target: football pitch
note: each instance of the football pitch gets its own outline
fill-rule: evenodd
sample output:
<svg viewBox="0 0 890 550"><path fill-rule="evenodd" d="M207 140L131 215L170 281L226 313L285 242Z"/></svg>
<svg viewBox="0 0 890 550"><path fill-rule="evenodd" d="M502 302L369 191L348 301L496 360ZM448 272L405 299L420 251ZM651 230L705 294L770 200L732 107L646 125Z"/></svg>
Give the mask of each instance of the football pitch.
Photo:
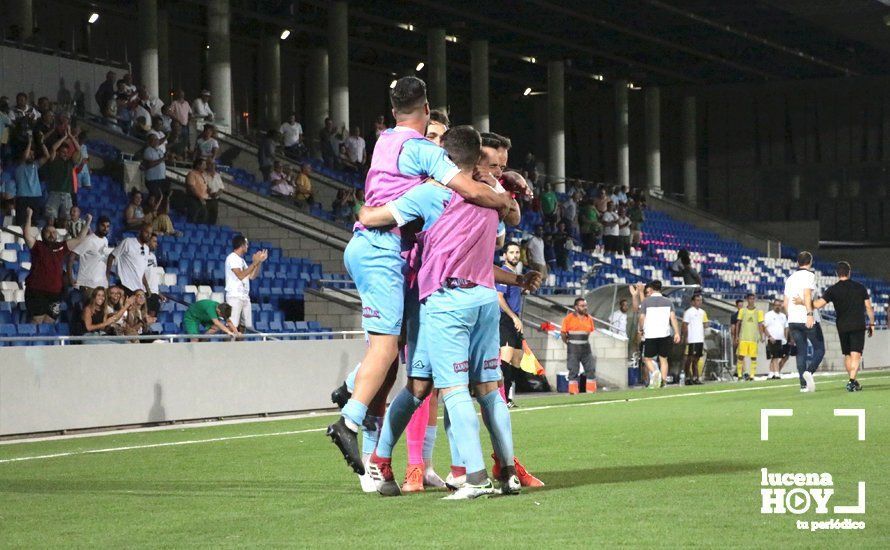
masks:
<svg viewBox="0 0 890 550"><path fill-rule="evenodd" d="M861 375L863 392L847 393L844 376L818 377L816 394L800 394L796 380L709 384L702 386L521 399L512 416L517 455L548 486L516 496L470 501L441 501L442 491L392 498L364 494L323 429L335 416L324 414L292 419L226 424L0 445L0 541L5 548L66 547L461 547L465 548L638 546L651 547L824 547L887 548L890 533L890 370ZM824 514L816 513L816 503L803 513L761 514L762 467L770 473L830 473L833 492ZM866 525L856 530L798 528L799 524L849 519ZM761 441L761 409L793 409L793 416L771 418L768 441ZM435 459L437 470L444 476L450 463L446 437L440 427ZM856 417L835 417L834 409L866 409L865 441L859 441ZM866 482L865 514L835 513L834 506L856 506L859 481ZM402 476L405 453L403 442L393 460L397 477ZM790 505L799 509L808 498L789 499Z"/></svg>

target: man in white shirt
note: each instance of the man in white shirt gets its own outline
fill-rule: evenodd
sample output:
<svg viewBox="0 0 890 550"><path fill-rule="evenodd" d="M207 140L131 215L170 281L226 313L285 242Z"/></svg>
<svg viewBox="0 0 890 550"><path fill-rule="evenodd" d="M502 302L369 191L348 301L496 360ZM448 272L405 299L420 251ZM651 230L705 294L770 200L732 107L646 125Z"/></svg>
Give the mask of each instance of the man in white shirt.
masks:
<svg viewBox="0 0 890 550"><path fill-rule="evenodd" d="M811 267L814 258L810 252L803 251L798 254L798 269L785 280L783 308L787 315L790 339L795 342L797 350L796 360L802 392L815 392L815 385L813 374L818 368L825 353L824 338L820 324L815 316L813 305L816 292L816 279ZM808 342L812 347L812 353L808 355ZM794 298L800 298L802 304L796 304Z"/></svg>
<svg viewBox="0 0 890 550"><path fill-rule="evenodd" d="M616 207L615 203L610 201L607 205L607 211L603 213L601 220L603 227L603 241L605 252L617 252L619 248L619 217L616 211Z"/></svg>
<svg viewBox="0 0 890 550"><path fill-rule="evenodd" d="M544 251L544 247L543 236L544 238L543 226L538 225L535 229L533 235L526 243L528 266L531 270L541 273L542 279L546 284L548 274L547 265Z"/></svg>
<svg viewBox="0 0 890 550"><path fill-rule="evenodd" d="M627 335L627 321L628 303L626 299L621 299L619 303L619 309L612 312L608 320L612 331L622 335Z"/></svg>
<svg viewBox="0 0 890 550"><path fill-rule="evenodd" d="M709 321L706 311L702 308L703 298L702 294L695 294L692 299L691 306L684 312L683 321L683 332L687 345L686 355L684 361L684 371L686 378L686 385L695 385L702 384L700 379L702 372L702 366L700 362L704 352L704 328Z"/></svg>
<svg viewBox="0 0 890 550"><path fill-rule="evenodd" d="M99 287L108 288L108 282L106 264L109 251L107 236L110 230L110 219L106 216L101 216L97 222L95 233L88 234L67 258L69 278L74 271L73 266L75 259L79 257L79 265L76 280L70 285L81 289L83 303L87 304L90 300L94 289Z"/></svg>
<svg viewBox="0 0 890 550"><path fill-rule="evenodd" d="M350 135L346 138L345 143L347 158L350 163L354 165L355 169L360 170L364 165L366 161L366 146L365 141L361 136L361 130L359 126L355 126Z"/></svg>
<svg viewBox="0 0 890 550"><path fill-rule="evenodd" d="M625 256L630 256L631 234L631 221L626 212L626 206L620 205L617 212L618 218L618 228L617 249Z"/></svg>
<svg viewBox="0 0 890 550"><path fill-rule="evenodd" d="M231 242L233 250L225 260L225 270L226 278L225 297L226 303L230 305L232 311L230 320L233 326L237 327L252 328L252 313L250 299L250 280L255 278L259 275L262 264L268 257L268 252L264 250L257 251L252 258L252 262L249 267L244 259L249 247L249 241L242 235L236 235Z"/></svg>
<svg viewBox="0 0 890 550"><path fill-rule="evenodd" d="M291 114L286 122L281 124L279 131L282 137L282 144L286 153L298 154L300 146L303 140L303 126L298 122L295 114Z"/></svg>
<svg viewBox="0 0 890 550"><path fill-rule="evenodd" d="M149 242L152 235L152 224L143 224L137 236L123 239L108 257L106 266L106 277L110 277L112 267L116 264L116 271L127 296L131 296L138 290L146 291L147 287L145 275L148 265Z"/></svg>
<svg viewBox="0 0 890 550"><path fill-rule="evenodd" d="M646 284L645 289L646 297L640 305L639 330L641 337L645 339L643 354L649 373L650 384L648 389L657 389L664 386L668 370L668 358L674 345L680 342L680 333L672 302L661 294L662 285L661 281L655 280Z"/></svg>
<svg viewBox="0 0 890 550"><path fill-rule="evenodd" d="M159 265L155 252L158 247L158 235L153 233L149 240L149 253L146 255L147 259L147 267L145 275L145 280L148 292L148 296L146 302L148 314L150 318L149 322L153 322L157 319L161 300L159 293L160 280L164 270Z"/></svg>
<svg viewBox="0 0 890 550"><path fill-rule="evenodd" d="M777 299L773 301L772 309L765 314L764 319L764 324L768 339L766 350L766 356L770 363L770 371L766 380L775 379L781 379L781 371L784 365L789 360L789 354L788 335L789 331L787 317L782 311L782 302Z"/></svg>
<svg viewBox="0 0 890 550"><path fill-rule="evenodd" d="M196 128L200 131L202 130L205 124L214 122L214 113L210 106L209 101L211 96L210 91L204 89L201 93L200 97L196 98L192 104L192 110L196 123Z"/></svg>

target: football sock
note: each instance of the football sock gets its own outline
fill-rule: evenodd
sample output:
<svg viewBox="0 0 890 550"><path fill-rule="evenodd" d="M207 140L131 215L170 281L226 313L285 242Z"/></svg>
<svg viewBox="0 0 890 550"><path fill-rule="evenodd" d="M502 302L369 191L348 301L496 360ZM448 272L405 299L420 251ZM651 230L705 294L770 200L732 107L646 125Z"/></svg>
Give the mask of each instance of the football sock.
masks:
<svg viewBox="0 0 890 550"><path fill-rule="evenodd" d="M413 413L405 431L408 454L408 465L420 465L423 461L423 448L429 416L430 395L429 395Z"/></svg>
<svg viewBox="0 0 890 550"><path fill-rule="evenodd" d="M459 467L463 468L464 464L455 441L454 434L450 420L450 418L447 407L445 407L444 414L444 427L449 443L449 447L451 455L452 472L455 472L455 467ZM465 475L465 467L463 473L454 475Z"/></svg>
<svg viewBox="0 0 890 550"><path fill-rule="evenodd" d="M368 406L354 399L349 399L347 403L342 409L341 414L344 418L348 427L357 433L367 413Z"/></svg>
<svg viewBox="0 0 890 550"><path fill-rule="evenodd" d="M493 391L476 399L480 405L483 420L489 432L493 449L501 464L513 464L513 444L511 418L508 408L497 392Z"/></svg>
<svg viewBox="0 0 890 550"><path fill-rule="evenodd" d="M383 458L391 458L393 448L406 427L416 409L421 405L422 401L413 395L407 388L403 388L392 402L386 413L377 447L377 455Z"/></svg>
<svg viewBox="0 0 890 550"><path fill-rule="evenodd" d="M754 378L756 374L757 367L757 363L756 358L752 358L750 362L750 365L749 370L751 378Z"/></svg>
<svg viewBox="0 0 890 550"><path fill-rule="evenodd" d="M370 422L363 423L361 429L363 438L362 439L362 448L363 458L367 459L375 450L378 443L383 418L379 416L366 415L366 419ZM367 424L373 423L374 429L370 430L364 425Z"/></svg>
<svg viewBox="0 0 890 550"><path fill-rule="evenodd" d="M737 377L741 379L743 371L744 369L744 360L745 359L741 358L737 361Z"/></svg>
<svg viewBox="0 0 890 550"><path fill-rule="evenodd" d="M350 393L354 393L356 376L361 366L361 363L358 363L352 371L350 372L345 381L347 388Z"/></svg>
<svg viewBox="0 0 890 550"><path fill-rule="evenodd" d="M460 388L447 393L443 399L450 418L454 441L457 445L458 451L463 459L468 473L468 482L470 482L469 473L485 472L485 465L479 435L479 425L472 399L467 388Z"/></svg>
<svg viewBox="0 0 890 550"><path fill-rule="evenodd" d="M503 386L499 386L498 391L502 398L505 403L508 399L505 391L505 387Z"/></svg>
<svg viewBox="0 0 890 550"><path fill-rule="evenodd" d="M427 470L432 470L433 453L437 436L437 426L427 426L425 430L425 434L423 442L422 458Z"/></svg>

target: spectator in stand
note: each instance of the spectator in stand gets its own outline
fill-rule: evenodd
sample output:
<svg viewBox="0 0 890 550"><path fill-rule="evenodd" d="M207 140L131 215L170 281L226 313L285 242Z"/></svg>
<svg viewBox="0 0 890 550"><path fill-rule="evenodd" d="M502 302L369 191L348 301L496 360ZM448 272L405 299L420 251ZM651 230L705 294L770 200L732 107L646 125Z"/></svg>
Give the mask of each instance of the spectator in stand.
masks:
<svg viewBox="0 0 890 550"><path fill-rule="evenodd" d="M573 235L579 231L578 214L578 202L580 199L580 193L574 192L567 195L566 199L562 204L562 220L566 223L566 227L569 233Z"/></svg>
<svg viewBox="0 0 890 550"><path fill-rule="evenodd" d="M138 97L134 111L136 116L144 116L148 120L152 120L157 116L162 115L164 104L158 97L150 97L146 86L139 86Z"/></svg>
<svg viewBox="0 0 890 550"><path fill-rule="evenodd" d="M41 114L37 121L33 124L32 129L36 140L47 145L53 143L55 139L58 139L58 136L54 136L55 132L55 118L54 113L50 110L48 110ZM61 134L62 136L67 135L67 132Z"/></svg>
<svg viewBox="0 0 890 550"><path fill-rule="evenodd" d="M109 102L115 97L115 90L116 74L112 71L106 72L106 79L97 89L95 96L95 99L99 112L105 112Z"/></svg>
<svg viewBox="0 0 890 550"><path fill-rule="evenodd" d="M286 175L280 168L280 164L277 160L271 173L270 178L272 184L270 191L273 195L289 199L293 199L295 194L296 188L291 178Z"/></svg>
<svg viewBox="0 0 890 550"><path fill-rule="evenodd" d="M98 287L93 290L88 301L83 309L81 318L83 323L84 335L88 335L95 336L108 334L110 327L122 321L123 317L127 312L126 308L120 307L112 312L107 302L106 289L103 287Z"/></svg>
<svg viewBox="0 0 890 550"><path fill-rule="evenodd" d="M211 92L205 89L201 91L200 96L193 101L192 106L193 115L196 122L196 126L198 130L202 130L206 124L211 124L214 120L214 113L209 104Z"/></svg>
<svg viewBox="0 0 890 550"><path fill-rule="evenodd" d="M116 119L117 124L124 132L129 133L135 118L135 102L138 98L128 91L126 85L123 80L119 80L116 87L116 91L112 98L107 103L104 113L107 119L112 118Z"/></svg>
<svg viewBox="0 0 890 550"><path fill-rule="evenodd" d="M619 217L616 211L616 204L610 201L607 204L607 211L600 217L603 228L603 234L604 248L606 253L617 253L619 249L619 228L618 224Z"/></svg>
<svg viewBox="0 0 890 550"><path fill-rule="evenodd" d="M73 203L73 185L74 169L76 164L71 155L72 148L62 146L66 141L71 143L75 151L79 151L80 145L70 131L67 134L59 138L53 145L49 153L49 158L43 166L41 171L46 183L48 194L46 206L46 214L52 223L57 219L66 220Z"/></svg>
<svg viewBox="0 0 890 550"><path fill-rule="evenodd" d="M225 260L225 293L225 301L231 308L230 323L241 331L253 328L250 296L250 280L257 278L260 273L263 262L268 258L268 250L259 250L253 254L251 263L249 267L244 259L249 247L249 241L242 235L236 235L232 240L232 251Z"/></svg>
<svg viewBox="0 0 890 550"><path fill-rule="evenodd" d="M270 182L272 171L276 164L281 165L275 161L278 134L276 130L270 129L265 134L261 140L258 149L257 158L259 166L264 182Z"/></svg>
<svg viewBox="0 0 890 550"><path fill-rule="evenodd" d="M618 209L618 242L617 240L618 250L623 256L630 256L631 228L631 222L626 212L626 207L622 204Z"/></svg>
<svg viewBox="0 0 890 550"><path fill-rule="evenodd" d="M522 170L522 174L525 179L531 184L535 183L537 179L537 164L535 156L532 152L529 152L523 165Z"/></svg>
<svg viewBox="0 0 890 550"><path fill-rule="evenodd" d="M279 132L282 137L282 143L285 154L295 158L299 158L305 155L305 148L303 144L303 127L297 120L297 114L291 114L287 120L280 125Z"/></svg>
<svg viewBox="0 0 890 550"><path fill-rule="evenodd" d="M109 250L107 236L110 231L110 219L106 216L101 216L97 222L95 233L89 233L82 240L78 246L70 248L72 253L68 255L67 268L69 286L80 289L84 303L90 302L94 289L103 288L108 286L106 267ZM74 276L74 261L79 258L79 265L76 278ZM83 228L77 234L81 233Z"/></svg>
<svg viewBox="0 0 890 550"><path fill-rule="evenodd" d="M149 333L150 320L147 308L147 298L145 290L137 290L130 298L126 311L125 319L123 325L123 334L130 336L138 336ZM133 342L139 342L138 338L130 341Z"/></svg>
<svg viewBox="0 0 890 550"><path fill-rule="evenodd" d="M335 218L338 222L353 222L352 207L354 200L353 190L339 189L335 199L332 204L332 211Z"/></svg>
<svg viewBox="0 0 890 550"><path fill-rule="evenodd" d="M79 152L80 156L80 160L78 164L75 168L75 174L77 175L78 189L89 189L92 187L91 182L91 175L89 163L89 156L88 147L86 143L87 137L86 131L82 129L76 128L72 132L77 136L77 140L81 143Z"/></svg>
<svg viewBox="0 0 890 550"><path fill-rule="evenodd" d="M583 251L590 253L594 252L598 243L603 228L598 219L598 215L592 201L588 200L584 200L580 209L579 222Z"/></svg>
<svg viewBox="0 0 890 550"><path fill-rule="evenodd" d="M211 124L205 124L203 128L202 132L196 141L195 156L197 158L208 160L214 162L218 156L219 152L219 144L215 137L215 126Z"/></svg>
<svg viewBox="0 0 890 550"><path fill-rule="evenodd" d="M202 172L207 188L208 198L205 205L207 212L207 219L206 223L213 225L217 224L219 208L219 199L225 190L225 186L221 174L217 171L215 162L205 162L203 172Z"/></svg>
<svg viewBox="0 0 890 550"><path fill-rule="evenodd" d="M147 267L148 253L148 244L152 234L151 225L143 224L137 236L123 239L107 258L106 267L106 277L110 277L112 266L116 263L116 268L119 279L126 295L131 296L138 290L146 290L146 280L145 275Z"/></svg>
<svg viewBox="0 0 890 550"><path fill-rule="evenodd" d="M353 213L354 221L358 221L358 214L361 208L364 206L365 202L364 189L358 189L354 191L353 198Z"/></svg>
<svg viewBox="0 0 890 550"><path fill-rule="evenodd" d="M361 137L361 127L355 126L351 134L345 141L346 153L349 163L353 166L356 171L362 171L367 161L366 152L366 144L364 138Z"/></svg>
<svg viewBox="0 0 890 550"><path fill-rule="evenodd" d="M143 223L152 225L153 234L181 237L182 233L176 230L169 215L169 204L172 191L169 191L160 197L149 195L145 202Z"/></svg>
<svg viewBox="0 0 890 550"><path fill-rule="evenodd" d="M637 247L641 244L641 231L644 220L644 213L640 203L634 199L629 199L627 215L631 222L631 245Z"/></svg>
<svg viewBox="0 0 890 550"><path fill-rule="evenodd" d="M59 313L59 306L64 285L63 270L70 248L77 248L86 237L89 231L89 225L92 219L91 215L87 215L87 223L77 237L68 241L60 241L56 229L50 225L46 225L40 232L42 240L38 241L32 228L32 219L33 211L26 207L23 234L25 243L31 252L31 267L25 282L25 299L27 310L33 323L54 323Z"/></svg>
<svg viewBox="0 0 890 550"><path fill-rule="evenodd" d="M174 94L174 98L167 110L168 115L179 124L180 128L179 138L186 144L190 142L189 135L189 124L193 117L191 104L185 99L185 92L181 89L177 89ZM171 138L170 144L171 146L175 143Z"/></svg>
<svg viewBox="0 0 890 550"><path fill-rule="evenodd" d="M170 183L167 179L166 172L165 153L160 144L160 141L157 133L149 133L147 140L147 145L143 151L143 158L141 167L144 171L145 184L148 189L151 196L159 197L170 191ZM128 228L130 228L130 223L128 219Z"/></svg>
<svg viewBox="0 0 890 550"><path fill-rule="evenodd" d="M192 304L185 313L182 324L183 331L189 335L196 335L201 334L201 328L205 329L204 334L215 334L221 331L235 339L241 334L230 320L232 307L227 304L220 304L212 300L199 300ZM199 342L198 338L193 338L191 342Z"/></svg>
<svg viewBox="0 0 890 550"><path fill-rule="evenodd" d="M12 120L17 121L21 121L29 126L33 126L37 122L40 117L40 112L29 103L28 99L28 95L23 92L16 93L16 105L12 113Z"/></svg>
<svg viewBox="0 0 890 550"><path fill-rule="evenodd" d="M138 91L137 87L133 82L132 73L126 73L122 76L121 80L124 84L125 89L129 94L133 95L137 95L137 91Z"/></svg>
<svg viewBox="0 0 890 550"><path fill-rule="evenodd" d="M548 274L547 264L544 252L544 233L543 226L539 225L535 227L533 235L527 242L526 247L526 254L528 261L528 266L530 270L541 273L543 281L546 281Z"/></svg>
<svg viewBox="0 0 890 550"><path fill-rule="evenodd" d="M39 176L39 169L47 162L49 155L44 145L39 145L43 152L39 160L35 160L33 138L29 133L27 145L22 152L19 162L14 171L14 179L16 188L15 197L16 224L20 226L24 224L26 209L41 213L43 209L43 193Z"/></svg>
<svg viewBox="0 0 890 550"><path fill-rule="evenodd" d="M570 252L572 248L573 240L567 229L565 222L561 221L557 225L557 230L553 235L553 246L556 257L557 265L564 270L568 270L571 268L570 259Z"/></svg>
<svg viewBox="0 0 890 550"><path fill-rule="evenodd" d="M163 119L159 114L151 118L152 128L146 133L150 136L155 135L158 139L158 143L157 147L166 157L167 141L167 137L163 127L164 126Z"/></svg>
<svg viewBox="0 0 890 550"><path fill-rule="evenodd" d="M296 180L296 191L294 196L298 203L303 203L307 205L313 204L314 202L312 191L312 186L310 176L312 169L308 162L301 165L301 171Z"/></svg>
<svg viewBox="0 0 890 550"><path fill-rule="evenodd" d="M609 324L611 325L614 332L621 335L627 335L628 303L626 299L621 299L619 302L619 307L617 310L613 311L608 320Z"/></svg>
<svg viewBox="0 0 890 550"><path fill-rule="evenodd" d="M194 223L206 223L207 215L206 202L210 198L205 180L203 176L203 169L206 161L199 157L194 160L192 168L187 174L186 179L187 203L187 217L189 222Z"/></svg>
<svg viewBox="0 0 890 550"><path fill-rule="evenodd" d="M545 187L540 199L542 212L544 216L544 220L549 223L555 223L559 220L558 203L557 195L553 188L552 184L547 184Z"/></svg>
<svg viewBox="0 0 890 550"><path fill-rule="evenodd" d="M149 239L149 251L147 257L146 281L148 293L146 301L146 308L149 324L156 322L160 308L160 302L163 300L159 293L159 289L161 280L161 274L156 254L158 247L158 235L154 232Z"/></svg>
<svg viewBox="0 0 890 550"><path fill-rule="evenodd" d="M602 221L603 215L608 211L608 207L609 199L605 191L604 187L598 186L594 200L594 205L597 211L600 220Z"/></svg>
<svg viewBox="0 0 890 550"><path fill-rule="evenodd" d="M150 119L140 115L136 117L129 131L129 135L139 140L146 140L148 133L151 129Z"/></svg>
<svg viewBox="0 0 890 550"><path fill-rule="evenodd" d="M130 201L124 213L124 226L126 230L135 230L140 228L143 224L147 223L144 218L144 211L141 205L142 205L143 198L141 194L137 189L133 189L130 193Z"/></svg>
<svg viewBox="0 0 890 550"><path fill-rule="evenodd" d="M81 218L81 212L79 206L72 206L69 212L69 217L66 222L65 226L66 234L66 238L70 239L77 235L79 235L81 230L86 223L86 221Z"/></svg>
<svg viewBox="0 0 890 550"><path fill-rule="evenodd" d="M168 146L167 151L168 160L172 162L180 162L189 158L189 144L187 136L182 133L188 131L188 127L181 125L178 121L174 119L171 125L171 131L167 141Z"/></svg>
<svg viewBox="0 0 890 550"><path fill-rule="evenodd" d="M338 149L334 147L332 139L335 133L333 122L328 116L324 121L324 126L319 131L319 145L322 158L326 166L332 169L335 165Z"/></svg>
<svg viewBox="0 0 890 550"><path fill-rule="evenodd" d="M671 265L670 270L673 275L683 277L683 285L702 285L702 280L700 275L693 267L689 252L682 248L678 253L677 260Z"/></svg>

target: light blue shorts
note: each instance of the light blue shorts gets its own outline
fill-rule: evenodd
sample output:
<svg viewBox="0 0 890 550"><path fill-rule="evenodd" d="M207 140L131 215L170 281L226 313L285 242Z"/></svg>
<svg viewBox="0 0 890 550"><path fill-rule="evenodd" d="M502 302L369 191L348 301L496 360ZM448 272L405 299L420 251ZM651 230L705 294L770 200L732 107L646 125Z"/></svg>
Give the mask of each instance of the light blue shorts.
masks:
<svg viewBox="0 0 890 550"><path fill-rule="evenodd" d="M357 231L353 236L344 252L344 262L348 272L355 283L361 298L363 310L362 328L372 334L401 335L405 295L405 280L403 271L406 263L399 252L375 246L363 235L364 231Z"/></svg>
<svg viewBox="0 0 890 550"><path fill-rule="evenodd" d="M418 289L408 289L405 301L404 321L406 345L406 370L407 376L412 378L431 379L432 373L426 349L421 338L422 329L421 318L421 306L418 300Z"/></svg>
<svg viewBox="0 0 890 550"><path fill-rule="evenodd" d="M436 388L447 388L457 386L467 386L471 383L476 383L497 381L501 379L499 352L499 327L500 311L497 301L480 306L451 311L430 311L422 304L421 309L422 322L420 332L421 347L427 350L429 368Z"/></svg>

